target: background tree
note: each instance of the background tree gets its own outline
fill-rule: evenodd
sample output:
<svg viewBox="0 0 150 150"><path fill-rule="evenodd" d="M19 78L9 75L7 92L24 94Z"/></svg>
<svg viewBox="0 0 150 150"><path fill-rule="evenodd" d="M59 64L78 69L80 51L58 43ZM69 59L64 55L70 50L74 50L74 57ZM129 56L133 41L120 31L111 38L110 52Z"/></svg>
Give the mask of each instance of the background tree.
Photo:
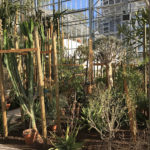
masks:
<svg viewBox="0 0 150 150"><path fill-rule="evenodd" d="M96 60L100 60L100 62L106 65L106 69L107 83L108 88L111 88L113 85L112 68L112 64L114 63L118 63L122 61L125 55L125 50L123 46L123 43L119 40L114 37L110 36L111 37L102 36L98 38L94 43L94 49L95 49L94 53Z"/></svg>
<svg viewBox="0 0 150 150"><path fill-rule="evenodd" d="M150 24L148 22L148 9L141 9L143 10L138 10L135 14L135 15L128 24L124 24L118 27L119 31L120 32L118 33L123 35L123 41L127 43L127 44L132 46L132 51L136 53L138 57L138 50L137 50L140 46L143 50L143 60L142 64L144 68L143 67L144 77L144 89L146 96L147 94L147 65L148 61L147 52L147 41L149 40L148 35L148 26L146 25Z"/></svg>

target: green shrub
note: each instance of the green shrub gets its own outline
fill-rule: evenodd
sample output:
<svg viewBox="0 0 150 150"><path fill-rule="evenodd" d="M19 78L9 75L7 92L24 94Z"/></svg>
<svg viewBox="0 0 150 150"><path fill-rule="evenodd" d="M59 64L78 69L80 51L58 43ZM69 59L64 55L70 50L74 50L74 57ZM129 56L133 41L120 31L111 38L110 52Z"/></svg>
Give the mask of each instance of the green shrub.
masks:
<svg viewBox="0 0 150 150"><path fill-rule="evenodd" d="M110 91L110 90L103 91L98 88L94 91L96 92L89 98L89 102L88 106L83 108L82 110L83 114L82 119L87 122L91 130L92 128L95 129L100 135L102 139L108 135L109 135L109 138L113 138L115 135L114 133L119 129L123 122L127 121L125 119L124 121L126 114L126 108L124 100L124 96L123 96L115 91L115 90Z"/></svg>

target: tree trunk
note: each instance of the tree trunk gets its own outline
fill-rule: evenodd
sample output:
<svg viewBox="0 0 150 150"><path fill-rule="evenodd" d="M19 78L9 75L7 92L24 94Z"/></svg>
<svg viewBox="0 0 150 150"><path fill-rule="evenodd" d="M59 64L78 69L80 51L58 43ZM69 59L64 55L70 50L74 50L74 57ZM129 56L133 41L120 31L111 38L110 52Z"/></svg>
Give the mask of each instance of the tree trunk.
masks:
<svg viewBox="0 0 150 150"><path fill-rule="evenodd" d="M88 93L91 94L92 94L92 90L93 78L93 54L92 43L92 39L89 39L89 74L88 72L89 84L90 84L88 88Z"/></svg>
<svg viewBox="0 0 150 150"><path fill-rule="evenodd" d="M112 63L111 62L107 64L106 67L106 73L107 81L107 85L108 89L111 89L113 86L113 82L112 69Z"/></svg>
<svg viewBox="0 0 150 150"><path fill-rule="evenodd" d="M39 82L39 95L41 108L41 112L42 126L42 132L44 140L46 141L47 135L46 119L45 107L44 96L44 84L42 71L41 62L40 52L39 41L38 31L38 27L36 25L35 30L35 38L36 46L38 50L37 51L37 62L38 66Z"/></svg>
<svg viewBox="0 0 150 150"><path fill-rule="evenodd" d="M0 83L1 97L1 103L2 111L3 125L4 133L4 137L7 137L8 135L7 119L6 109L6 105L4 93L3 77L3 72L2 59L0 54Z"/></svg>
<svg viewBox="0 0 150 150"><path fill-rule="evenodd" d="M60 115L59 100L59 88L58 73L58 67L57 56L56 41L56 32L54 32L53 35L53 46L54 60L54 75L55 85L56 99L56 104L57 116L57 120L58 132L61 133L60 119Z"/></svg>

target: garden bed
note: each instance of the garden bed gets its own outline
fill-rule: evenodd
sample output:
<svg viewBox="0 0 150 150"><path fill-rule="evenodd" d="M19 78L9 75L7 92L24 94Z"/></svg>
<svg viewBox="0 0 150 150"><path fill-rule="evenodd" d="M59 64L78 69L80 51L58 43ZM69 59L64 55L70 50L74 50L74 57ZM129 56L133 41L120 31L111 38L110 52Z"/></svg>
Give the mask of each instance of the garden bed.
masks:
<svg viewBox="0 0 150 150"><path fill-rule="evenodd" d="M138 132L137 141L136 143L133 142L130 131L126 130L121 130L116 133L116 138L111 141L111 143L112 150L134 150L135 148L138 150L148 150L148 135L146 130L143 130ZM100 136L95 130L81 129L77 137L77 141L82 142L84 146L83 146L82 150L100 150L100 149L104 150L108 150L108 146L110 143L109 144L108 140L102 140L101 141ZM0 143L2 144L25 145L25 141L22 135L23 128L22 124L20 127L13 131L9 134L8 138L3 138L0 134ZM46 150L51 147L51 142L52 138L49 134L48 136L47 145L34 144L31 146L29 146L29 148L38 149L36 150L41 149L42 146L43 148L43 150ZM14 135L15 131L16 133L14 137ZM16 132L17 131L19 132Z"/></svg>

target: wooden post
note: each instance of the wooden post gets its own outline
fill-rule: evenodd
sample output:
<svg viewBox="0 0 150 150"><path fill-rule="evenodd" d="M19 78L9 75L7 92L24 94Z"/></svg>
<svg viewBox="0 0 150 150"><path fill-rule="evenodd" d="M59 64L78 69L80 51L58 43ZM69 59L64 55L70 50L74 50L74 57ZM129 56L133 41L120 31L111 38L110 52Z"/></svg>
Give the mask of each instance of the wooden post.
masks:
<svg viewBox="0 0 150 150"><path fill-rule="evenodd" d="M64 37L63 24L63 16L62 18L62 23L61 27L62 31L62 49L64 53Z"/></svg>
<svg viewBox="0 0 150 150"><path fill-rule="evenodd" d="M4 137L7 137L8 136L8 132L7 119L6 108L6 104L4 92L3 76L3 72L2 59L1 55L3 54L0 54L0 84L1 98L1 107L2 111L3 125ZM2 20L0 20L0 40L1 40L3 39L2 38L3 33L2 24ZM1 42L1 41L0 42L0 47L2 43Z"/></svg>
<svg viewBox="0 0 150 150"><path fill-rule="evenodd" d="M56 100L56 104L57 116L57 120L58 132L60 133L61 132L60 119L60 115L59 100L59 88L58 73L58 68L57 55L56 40L56 32L54 32L53 35L53 51L54 55L53 53L54 59L54 76L55 86Z"/></svg>
<svg viewBox="0 0 150 150"><path fill-rule="evenodd" d="M41 62L40 50L39 41L38 31L38 27L36 25L35 30L35 39L37 51L37 62L38 66L39 82L39 95L41 108L41 112L42 126L42 134L45 141L46 141L47 136L47 132L46 119L45 107L44 96L44 85L43 76Z"/></svg>
<svg viewBox="0 0 150 150"><path fill-rule="evenodd" d="M49 60L49 91L50 89L49 100L51 104L52 100L52 79L51 76L52 70L51 66L52 68L51 60L52 62L51 58L52 44L51 46L48 42L49 57L48 62ZM49 28L51 29L48 29L48 39L49 41L51 37L52 39L51 35L52 31L51 30L53 29ZM51 22L51 24L52 24L52 23Z"/></svg>
<svg viewBox="0 0 150 150"><path fill-rule="evenodd" d="M136 117L135 107L133 106L133 102L131 100L129 96L128 87L126 77L126 67L124 64L123 68L124 80L124 89L126 96L126 102L128 110L129 121L130 127L131 133L132 131L133 140L136 141L137 128Z"/></svg>
<svg viewBox="0 0 150 150"><path fill-rule="evenodd" d="M147 36L146 23L144 23L144 34L143 43L144 41L143 45L144 43L143 48L143 53L144 67L144 89L146 96L147 94L147 61L146 63L147 59Z"/></svg>
<svg viewBox="0 0 150 150"><path fill-rule="evenodd" d="M92 40L90 37L89 42L89 69L88 76L89 84L90 84L88 88L88 93L91 94L92 92L93 76L93 53L92 44Z"/></svg>
<svg viewBox="0 0 150 150"><path fill-rule="evenodd" d="M59 44L60 34L60 21L61 20L57 19L58 28L57 31L57 38Z"/></svg>
<svg viewBox="0 0 150 150"><path fill-rule="evenodd" d="M149 31L149 58L148 67L149 73L148 77L149 81L148 86L149 84L148 88L148 92L147 96L148 94L149 106L149 120L148 124L149 122L148 127L148 149L150 149L150 0L145 0L146 2L146 3L148 10L148 17Z"/></svg>
<svg viewBox="0 0 150 150"><path fill-rule="evenodd" d="M149 87L148 92L149 106L149 125L150 123L150 12L148 16L149 17L148 22L149 20L149 61L148 65L149 71L149 77L148 75L149 79L149 84L148 82ZM147 6L149 13L150 11L150 0L146 1L147 2ZM149 128L149 132L150 134L150 130ZM150 145L150 140L149 143ZM149 139L150 139L150 138L149 137Z"/></svg>
<svg viewBox="0 0 150 150"><path fill-rule="evenodd" d="M53 35L53 24L51 20L50 27L50 32L51 30L50 35L51 39Z"/></svg>
<svg viewBox="0 0 150 150"><path fill-rule="evenodd" d="M7 137L8 135L7 119L6 108L6 103L4 93L3 77L3 69L2 62L1 53L0 55L0 83L1 97L1 103L2 111L3 125L4 133L4 137Z"/></svg>

